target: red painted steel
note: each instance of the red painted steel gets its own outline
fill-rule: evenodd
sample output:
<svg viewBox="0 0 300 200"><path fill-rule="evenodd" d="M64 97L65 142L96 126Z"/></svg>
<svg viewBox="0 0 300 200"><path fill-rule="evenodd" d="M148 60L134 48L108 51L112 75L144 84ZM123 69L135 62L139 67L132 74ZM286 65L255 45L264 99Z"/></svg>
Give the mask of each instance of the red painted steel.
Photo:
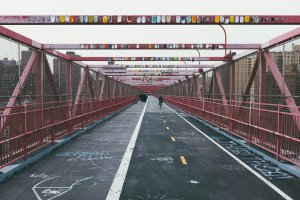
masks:
<svg viewBox="0 0 300 200"><path fill-rule="evenodd" d="M86 49L95 50L148 50L188 50L192 49L211 50L221 50L225 49L225 44L216 43L198 44L150 44L152 43L147 44L143 43L144 44L106 44L94 43L92 44L43 44L42 47L44 49L55 49L78 50ZM227 44L226 47L228 49L240 50L243 49L259 49L261 48L261 44Z"/></svg>
<svg viewBox="0 0 300 200"><path fill-rule="evenodd" d="M151 92L151 93L164 87L165 86L150 86L146 85L142 86L144 85L140 85L136 87L146 92Z"/></svg>
<svg viewBox="0 0 300 200"><path fill-rule="evenodd" d="M201 98L193 98L165 95L164 98L167 102L212 124L220 128L230 132L230 133L247 141L249 144L257 146L277 156L281 159L283 159L300 166L300 132L295 123L293 118L300 118L300 114L289 113L281 111L282 108L289 109L294 107L274 104L247 103L243 106L239 106L241 102L234 102L229 105L228 104L230 112L233 112L236 117L228 116L222 108L227 106L223 104L222 100L216 100ZM236 110L242 110L243 116L236 116ZM263 113L265 117L264 121L259 120L259 116ZM274 124L281 124L278 126L274 126ZM271 109L265 109L265 107L269 107ZM231 128L230 124L234 124Z"/></svg>
<svg viewBox="0 0 300 200"><path fill-rule="evenodd" d="M300 36L300 27L299 27L295 29L279 36L275 38L274 38L267 42L262 44L261 46L262 46L261 48L263 49L270 48L279 44L281 44L289 40L291 40L295 38Z"/></svg>
<svg viewBox="0 0 300 200"><path fill-rule="evenodd" d="M75 99L75 101L73 105L73 116L76 116L77 115L78 105L80 102L81 96L84 86L85 85L88 74L88 70L86 69L82 72L79 85Z"/></svg>
<svg viewBox="0 0 300 200"><path fill-rule="evenodd" d="M21 107L20 111L5 115L0 116L0 120L2 121L6 119L16 118L21 119L16 127L10 123L10 131L19 133L5 140L0 141L1 150L0 159L0 168L8 165L20 159L26 159L29 154L33 153L42 148L48 147L52 144L56 143L56 140L63 138L69 135L73 132L82 128L133 103L137 98L137 96L129 96L121 98L104 99L100 101L95 101L89 100L85 102L81 101L78 104L80 112L70 118L63 120L60 118L61 109L68 109L68 102L55 102L45 103L41 105L25 105ZM43 120L44 126L36 128L35 124L38 119L37 113L44 112L46 117Z"/></svg>
<svg viewBox="0 0 300 200"><path fill-rule="evenodd" d="M200 61L226 61L227 59L223 57L70 57L70 60L73 61Z"/></svg>
<svg viewBox="0 0 300 200"><path fill-rule="evenodd" d="M125 65L121 64L123 65L89 65L89 68L107 69L117 69L138 68L154 68L152 69L161 68L185 68L183 69L190 68L196 68L200 69L205 68L213 68L216 66L212 65Z"/></svg>
<svg viewBox="0 0 300 200"><path fill-rule="evenodd" d="M228 110L228 103L226 95L224 89L221 77L219 70L215 70L215 75L219 90L221 94L222 101L226 111L226 115L228 115L229 111Z"/></svg>
<svg viewBox="0 0 300 200"><path fill-rule="evenodd" d="M143 74L138 74L140 73L132 74L110 74L108 73L104 75L116 77L123 76L131 77L134 76L140 76L142 77L147 75L146 73L145 75ZM162 76L160 77L178 76L194 76L194 74L168 74L156 75L148 74L149 75L147 76L155 77L159 76L158 77Z"/></svg>
<svg viewBox="0 0 300 200"><path fill-rule="evenodd" d="M266 51L263 54L265 58L271 72L281 92L285 98L284 98L287 105L292 115L296 116L298 117L294 117L295 122L297 125L298 129L300 129L300 117L299 119L300 114L299 110L292 95L283 78L270 52Z"/></svg>
<svg viewBox="0 0 300 200"><path fill-rule="evenodd" d="M12 15L8 16L0 16L0 24L7 25L119 25L171 25L169 24L178 25L206 25L210 24L243 25L268 25L291 24L300 24L300 16L282 15L25 15L21 16Z"/></svg>
<svg viewBox="0 0 300 200"><path fill-rule="evenodd" d="M30 57L28 62L25 67L17 85L16 86L4 110L2 115L10 115L17 101L17 97L18 97L21 91L29 77L31 72L34 67L36 60L39 56L37 52L33 51ZM0 122L0 132L2 132L5 126L7 118L3 118Z"/></svg>

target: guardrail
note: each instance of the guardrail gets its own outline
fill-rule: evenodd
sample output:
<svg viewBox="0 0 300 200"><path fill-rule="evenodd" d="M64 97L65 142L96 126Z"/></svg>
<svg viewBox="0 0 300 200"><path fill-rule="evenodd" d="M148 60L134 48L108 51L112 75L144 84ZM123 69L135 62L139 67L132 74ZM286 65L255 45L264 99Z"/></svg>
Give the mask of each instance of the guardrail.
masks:
<svg viewBox="0 0 300 200"><path fill-rule="evenodd" d="M249 145L254 145L272 154L276 155L277 159L282 159L300 166L300 131L297 126L297 122L300 120L300 116L292 114L288 112L288 106L276 104L270 104L247 102L244 103L231 101L225 105L221 100L217 100L198 98L192 98L176 96L163 96L165 101L216 126L227 131L233 135L243 139L249 143Z"/></svg>
<svg viewBox="0 0 300 200"><path fill-rule="evenodd" d="M42 105L30 105L16 106L12 114L0 116L0 121L2 125L5 124L0 135L3 136L0 140L0 169L20 159L26 159L30 154L35 152L40 149L55 143L55 141L68 135L76 130L84 127L133 103L138 97L136 96L126 96L128 97L110 99L98 101L82 102L77 104L77 110L75 114L71 113L70 105L59 102L46 103ZM7 123L2 123L7 120Z"/></svg>

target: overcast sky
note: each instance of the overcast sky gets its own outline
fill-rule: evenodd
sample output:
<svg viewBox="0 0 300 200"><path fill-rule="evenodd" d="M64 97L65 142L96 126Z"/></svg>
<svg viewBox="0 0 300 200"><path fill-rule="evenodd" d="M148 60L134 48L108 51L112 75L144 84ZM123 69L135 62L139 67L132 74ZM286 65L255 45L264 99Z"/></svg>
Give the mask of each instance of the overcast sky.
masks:
<svg viewBox="0 0 300 200"><path fill-rule="evenodd" d="M148 0L144 1L140 0L50 0L2 0L0 8L1 15L49 15L53 14L62 15L134 15L138 14L145 15L224 15L300 15L300 0L190 0ZM210 43L215 42L224 43L224 38L223 32L219 26L156 26L45 26L5 26L15 31L42 43ZM228 33L228 43L261 43L297 27L298 26L225 26ZM86 56L198 56L197 51L134 51L78 51L79 54ZM206 51L202 50L200 56L212 56L223 55L223 52L217 51Z"/></svg>

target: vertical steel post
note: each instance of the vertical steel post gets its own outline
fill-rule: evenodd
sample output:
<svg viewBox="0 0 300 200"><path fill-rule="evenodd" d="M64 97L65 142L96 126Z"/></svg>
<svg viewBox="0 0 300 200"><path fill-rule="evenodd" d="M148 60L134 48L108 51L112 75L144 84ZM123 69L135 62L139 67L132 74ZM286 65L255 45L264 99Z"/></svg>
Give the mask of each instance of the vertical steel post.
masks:
<svg viewBox="0 0 300 200"><path fill-rule="evenodd" d="M37 114L36 125L37 123L37 128L39 128L43 127L44 119L43 111L44 95L44 81L43 58L42 58L44 54L42 53L38 53L38 58L37 58L35 75L36 81L36 95L35 104L36 102L38 106L37 107L38 109Z"/></svg>
<svg viewBox="0 0 300 200"><path fill-rule="evenodd" d="M282 105L278 104L277 115L277 133L280 134L282 133L282 121L281 106ZM279 135L277 135L277 139L276 143L277 141L276 148L276 156L277 160L280 160L281 151L281 147L282 137Z"/></svg>
<svg viewBox="0 0 300 200"><path fill-rule="evenodd" d="M95 100L98 101L99 99L99 75L100 77L99 72L97 72L96 75L95 91Z"/></svg>
<svg viewBox="0 0 300 200"><path fill-rule="evenodd" d="M72 99L73 101L72 96L72 64L69 62L67 62L66 77L66 85L67 89L66 87L67 93L68 110L68 118L71 118L72 114Z"/></svg>

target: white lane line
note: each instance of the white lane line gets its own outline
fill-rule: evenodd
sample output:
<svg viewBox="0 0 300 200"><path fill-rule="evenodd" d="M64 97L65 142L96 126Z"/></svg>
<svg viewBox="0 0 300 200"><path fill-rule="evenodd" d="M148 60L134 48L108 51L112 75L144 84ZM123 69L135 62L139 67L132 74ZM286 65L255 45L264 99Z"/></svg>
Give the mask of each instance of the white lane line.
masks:
<svg viewBox="0 0 300 200"><path fill-rule="evenodd" d="M106 198L106 200L118 200L122 191L123 186L132 156L133 150L135 146L136 141L141 125L146 109L148 102L149 101L147 101L141 114L138 121L130 141L124 154L118 170L112 184L110 189Z"/></svg>
<svg viewBox="0 0 300 200"><path fill-rule="evenodd" d="M166 105L168 108L181 118L190 125L196 130L208 139L217 146L234 159L248 170L256 176L261 180L275 191L286 200L294 200L284 192L277 187L266 179L261 175L241 160L234 155L219 144L203 132L196 127L190 122L183 117L174 110L170 108L170 107Z"/></svg>

